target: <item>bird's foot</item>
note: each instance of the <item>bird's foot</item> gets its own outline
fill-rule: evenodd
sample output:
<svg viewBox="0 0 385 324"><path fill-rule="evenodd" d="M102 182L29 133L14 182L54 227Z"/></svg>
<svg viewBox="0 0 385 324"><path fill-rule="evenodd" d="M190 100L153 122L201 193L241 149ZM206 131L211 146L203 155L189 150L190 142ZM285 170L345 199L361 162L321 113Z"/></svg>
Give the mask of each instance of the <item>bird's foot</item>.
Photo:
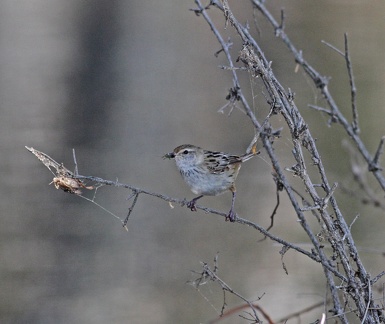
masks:
<svg viewBox="0 0 385 324"><path fill-rule="evenodd" d="M197 211L196 206L196 200L194 199L190 201L186 204L188 208L192 211Z"/></svg>
<svg viewBox="0 0 385 324"><path fill-rule="evenodd" d="M192 211L197 211L196 205L196 201L199 199L203 197L203 195L201 195L197 197L186 203L187 207Z"/></svg>
<svg viewBox="0 0 385 324"><path fill-rule="evenodd" d="M235 222L235 221L237 217L237 215L233 209L232 208L227 216L226 215L225 221Z"/></svg>

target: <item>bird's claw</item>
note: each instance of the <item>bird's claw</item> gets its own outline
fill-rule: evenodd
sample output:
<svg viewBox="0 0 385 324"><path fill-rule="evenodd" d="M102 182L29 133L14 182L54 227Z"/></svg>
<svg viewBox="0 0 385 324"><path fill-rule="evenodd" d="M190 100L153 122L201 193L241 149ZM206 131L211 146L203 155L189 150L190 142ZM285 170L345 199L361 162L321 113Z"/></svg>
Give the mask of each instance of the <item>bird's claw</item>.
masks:
<svg viewBox="0 0 385 324"><path fill-rule="evenodd" d="M188 208L192 211L197 211L196 206L196 199L195 201L194 199L190 201L186 204Z"/></svg>
<svg viewBox="0 0 385 324"><path fill-rule="evenodd" d="M228 215L226 216L225 221L235 222L236 218L237 218L237 214L231 209Z"/></svg>

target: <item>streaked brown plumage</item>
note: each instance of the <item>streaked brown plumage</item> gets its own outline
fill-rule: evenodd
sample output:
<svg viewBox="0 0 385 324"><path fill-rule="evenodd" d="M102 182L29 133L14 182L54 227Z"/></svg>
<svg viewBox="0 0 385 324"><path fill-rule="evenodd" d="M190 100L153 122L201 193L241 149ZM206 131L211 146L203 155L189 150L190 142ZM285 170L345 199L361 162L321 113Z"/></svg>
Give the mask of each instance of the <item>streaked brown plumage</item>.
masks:
<svg viewBox="0 0 385 324"><path fill-rule="evenodd" d="M189 144L185 144L177 147L172 152L165 155L164 158L175 159L176 164L183 178L193 193L199 196L190 201L187 205L192 211L196 210L195 205L196 201L205 195L210 196L215 196L223 193L229 190L232 192L232 204L227 219L231 221L235 221L236 215L234 211L234 206L236 191L234 183L239 172L242 163L253 157L257 153L254 151L240 156L219 152L205 150L199 147Z"/></svg>

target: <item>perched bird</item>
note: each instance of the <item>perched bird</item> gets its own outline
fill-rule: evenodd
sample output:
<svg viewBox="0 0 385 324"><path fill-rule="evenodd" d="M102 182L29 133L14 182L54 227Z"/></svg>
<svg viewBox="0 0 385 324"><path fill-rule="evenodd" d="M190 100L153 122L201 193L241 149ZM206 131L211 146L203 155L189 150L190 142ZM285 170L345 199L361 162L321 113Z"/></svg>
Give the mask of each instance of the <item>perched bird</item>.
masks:
<svg viewBox="0 0 385 324"><path fill-rule="evenodd" d="M232 199L231 208L226 219L234 223L236 216L234 210L234 206L236 194L236 189L234 183L239 172L242 163L248 160L258 153L254 145L251 152L240 156L219 152L208 151L196 146L188 144L184 144L177 147L170 153L163 156L162 158L175 159L176 165L185 181L193 193L199 195L186 204L192 211L196 211L195 202L204 196L215 196L223 193L229 190L232 192Z"/></svg>

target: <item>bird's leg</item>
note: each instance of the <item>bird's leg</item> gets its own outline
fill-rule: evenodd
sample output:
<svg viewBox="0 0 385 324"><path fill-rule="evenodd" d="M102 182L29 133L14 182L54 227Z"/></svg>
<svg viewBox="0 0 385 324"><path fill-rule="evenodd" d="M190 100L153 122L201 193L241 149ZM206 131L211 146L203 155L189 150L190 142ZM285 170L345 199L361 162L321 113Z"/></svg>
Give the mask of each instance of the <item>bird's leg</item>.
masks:
<svg viewBox="0 0 385 324"><path fill-rule="evenodd" d="M191 211L195 211L197 210L195 204L196 206L196 201L204 196L202 195L199 196L193 199L186 204L188 208L190 208Z"/></svg>
<svg viewBox="0 0 385 324"><path fill-rule="evenodd" d="M227 214L226 221L235 222L237 215L234 210L235 201L236 195L236 191L235 186L234 186L230 188L230 189L232 193L232 199L231 208L228 215Z"/></svg>

